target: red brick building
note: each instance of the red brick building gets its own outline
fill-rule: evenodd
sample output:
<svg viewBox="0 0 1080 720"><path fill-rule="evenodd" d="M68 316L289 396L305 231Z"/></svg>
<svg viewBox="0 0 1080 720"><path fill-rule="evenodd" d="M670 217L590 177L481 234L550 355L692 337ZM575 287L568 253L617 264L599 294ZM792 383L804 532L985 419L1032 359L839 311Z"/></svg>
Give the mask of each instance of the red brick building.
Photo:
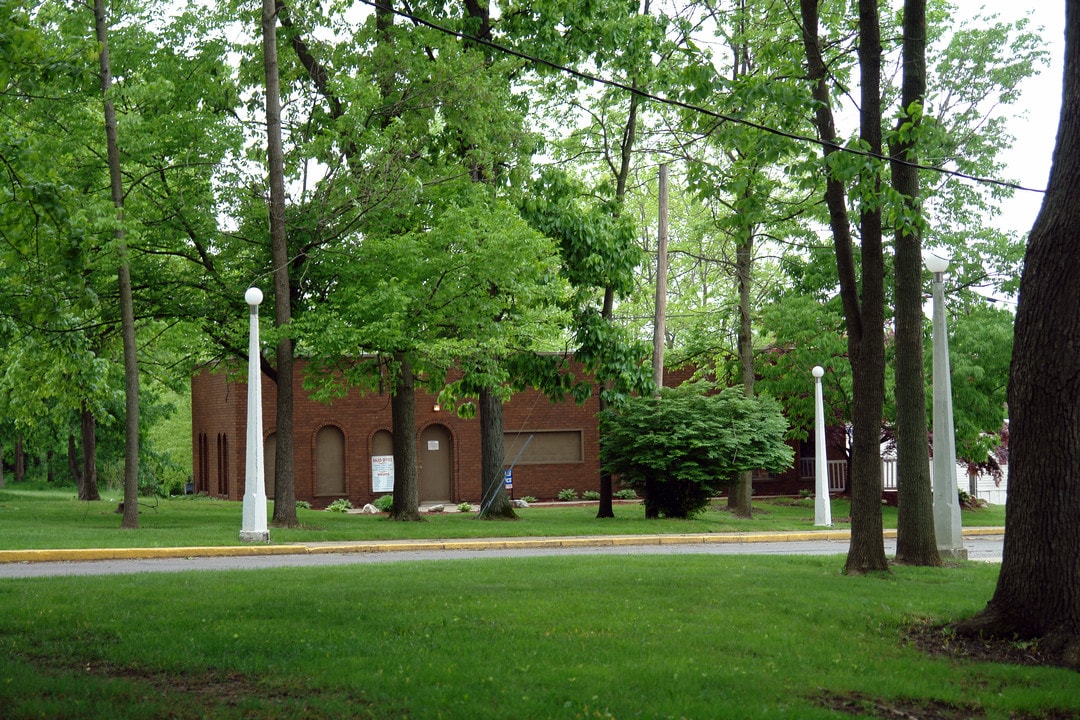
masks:
<svg viewBox="0 0 1080 720"><path fill-rule="evenodd" d="M299 362L294 379L294 447L296 498L321 508L342 497L357 507L393 490L390 394L352 391L328 404L312 401L302 386L304 364ZM531 496L543 500L554 499L561 489L573 488L579 493L599 488L598 400L595 395L581 406L570 400L554 403L535 390L515 394L504 406L505 458L512 471L513 497ZM243 498L246 449L247 384L229 376L240 369L235 365L230 372L206 370L192 378L192 430L195 491L234 500ZM435 395L416 392L416 420L420 499L423 504L481 501L480 442L479 418L463 419L439 407ZM263 376L263 417L267 497L273 498L276 410L276 385ZM793 494L814 484L801 477L798 463L784 475L755 477L756 494ZM680 384L689 374L675 372L666 379L666 384Z"/></svg>

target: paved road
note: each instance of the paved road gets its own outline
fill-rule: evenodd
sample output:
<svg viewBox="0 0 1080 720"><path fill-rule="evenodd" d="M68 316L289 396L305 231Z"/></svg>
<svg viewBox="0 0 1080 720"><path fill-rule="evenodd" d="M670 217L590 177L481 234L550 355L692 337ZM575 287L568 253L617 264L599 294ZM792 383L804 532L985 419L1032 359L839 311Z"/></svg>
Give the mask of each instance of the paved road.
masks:
<svg viewBox="0 0 1080 720"><path fill-rule="evenodd" d="M610 538L579 538L569 544L558 539L536 540L526 543L511 541L478 541L465 543L469 548L453 548L454 543L432 543L432 548L406 549L422 543L373 546L347 545L306 546L299 552L287 554L233 554L222 556L189 556L151 557L156 551L146 551L146 557L92 560L0 562L0 578L23 578L53 576L80 576L202 570L254 570L263 568L329 566L372 563L405 562L503 557L526 557L601 554L611 555L676 554L840 555L847 552L848 540L836 537L807 540L758 539L752 542L741 542L732 537L720 542L715 538L688 536L667 538L647 544L610 544ZM1003 535L965 535L964 539L969 559L988 562L1001 562ZM885 538L886 554L895 553L895 539ZM270 546L281 552L283 546ZM172 554L184 552L170 549Z"/></svg>

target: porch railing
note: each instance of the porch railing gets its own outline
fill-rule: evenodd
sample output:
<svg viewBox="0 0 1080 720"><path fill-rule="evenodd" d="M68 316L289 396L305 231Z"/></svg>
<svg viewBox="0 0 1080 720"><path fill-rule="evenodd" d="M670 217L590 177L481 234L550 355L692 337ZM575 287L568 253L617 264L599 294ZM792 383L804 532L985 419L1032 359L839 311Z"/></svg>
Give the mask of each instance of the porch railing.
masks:
<svg viewBox="0 0 1080 720"><path fill-rule="evenodd" d="M830 493L841 493L845 491L847 486L847 463L843 460L827 460L827 475ZM802 457L800 461L800 471L801 479L812 479L816 478L815 469L815 457Z"/></svg>
<svg viewBox="0 0 1080 720"><path fill-rule="evenodd" d="M998 484L989 475L981 475L976 478L976 496L993 504L1004 504L1007 491L1007 466L1005 466L1006 479ZM844 460L828 460L828 473L830 492L837 493L844 492L847 488L847 466ZM888 492L895 492L897 488L897 460L893 458L882 458L882 490ZM812 480L815 476L815 458L803 456L800 460L800 475L803 480ZM958 486L969 493L972 487L970 478L964 473L958 473Z"/></svg>

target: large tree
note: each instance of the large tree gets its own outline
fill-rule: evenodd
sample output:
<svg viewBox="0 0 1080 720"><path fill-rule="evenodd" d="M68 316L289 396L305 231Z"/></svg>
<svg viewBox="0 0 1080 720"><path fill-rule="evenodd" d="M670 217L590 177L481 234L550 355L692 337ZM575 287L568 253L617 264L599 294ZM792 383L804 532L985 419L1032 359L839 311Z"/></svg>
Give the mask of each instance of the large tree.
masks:
<svg viewBox="0 0 1080 720"><path fill-rule="evenodd" d="M108 167L112 200L118 215L114 232L116 243L118 287L125 374L125 446L124 499L121 527L131 529L138 528L139 456L139 379L131 272L124 222L124 192L116 112L110 93L113 81L109 55L108 24L104 0L95 0L94 11L95 34L100 46L99 55L100 81L103 103Z"/></svg>
<svg viewBox="0 0 1080 720"><path fill-rule="evenodd" d="M282 142L280 86L277 45L277 8L274 0L262 0L261 23L267 141L267 167L269 183L269 234L271 247L275 327L281 331L276 345L276 437L273 523L278 526L293 527L299 525L296 510L292 421L293 417L293 384L294 346L288 327L292 318L292 288L290 282L290 259L285 221L285 178Z"/></svg>
<svg viewBox="0 0 1080 720"><path fill-rule="evenodd" d="M1057 663L1080 670L1080 416L1080 318L1075 309L1080 306L1080 98L1080 2L1065 3L1065 53L1062 109L1046 196L1029 237L1020 287L1008 392L1010 419L1010 484L1007 503L1006 534L1001 571L993 597L981 613L957 625L960 632L1039 640L1040 653Z"/></svg>
<svg viewBox="0 0 1080 720"><path fill-rule="evenodd" d="M844 183L844 160L839 150L819 29L819 0L802 0L803 40L807 55L808 73L815 105L817 129L829 170L825 198L829 212L845 318L853 389L851 484L852 534L845 569L850 574L888 569L882 538L880 432L884 395L884 266L880 196L880 175L873 162L862 163L856 175L860 183L861 275L857 275L855 251ZM881 44L876 0L859 0L860 136L866 150L881 156L880 76Z"/></svg>
<svg viewBox="0 0 1080 720"><path fill-rule="evenodd" d="M903 11L903 73L900 117L891 144L893 189L901 196L902 206L895 222L894 294L895 312L895 385L903 391L896 393L896 418L898 494L897 561L910 564L936 566L941 564L935 537L927 435L926 399L923 358L923 278L921 253L922 225L919 195L919 173L916 163L919 156L918 132L921 127L926 91L926 0L905 0Z"/></svg>

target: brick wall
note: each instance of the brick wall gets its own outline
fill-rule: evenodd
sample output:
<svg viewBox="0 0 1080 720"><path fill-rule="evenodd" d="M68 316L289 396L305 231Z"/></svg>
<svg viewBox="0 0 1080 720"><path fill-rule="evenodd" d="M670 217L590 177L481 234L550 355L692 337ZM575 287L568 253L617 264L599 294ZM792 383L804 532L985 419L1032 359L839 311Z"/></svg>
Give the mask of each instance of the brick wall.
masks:
<svg viewBox="0 0 1080 720"><path fill-rule="evenodd" d="M391 431L390 394L354 390L330 403L314 402L303 388L303 363L298 361L294 384L294 451L296 498L321 508L342 496L358 507L373 500L371 461L373 439L378 431ZM197 491L241 501L244 490L247 396L246 366L208 368L192 378L192 417L193 465ZM581 406L569 401L554 403L536 391L516 393L504 406L504 432L525 433L550 430L569 430L582 433L582 462L543 464L517 464L513 469L513 496L552 500L561 489L572 488L579 493L599 489L598 399L595 395ZM416 430L418 440L427 427L442 426L448 431L452 446L450 452L450 502L480 502L481 498L480 439L479 418L463 419L444 409L436 410L436 397L428 393L416 392ZM320 495L316 494L316 447L319 430L329 425L337 426L344 436L345 494ZM792 470L774 477L759 472L754 482L757 495L790 494L813 486L799 478L798 461ZM263 435L270 439L276 427L276 385L263 376ZM676 385L688 379L692 370L678 370L665 373L665 385ZM268 494L272 499L272 456L266 462ZM797 459L800 451L798 442L794 443Z"/></svg>
<svg viewBox="0 0 1080 720"><path fill-rule="evenodd" d="M330 403L313 402L303 387L303 362L298 362L294 385L294 452L296 497L323 508L338 497L347 497L355 507L373 501L371 462L373 438L379 430L391 431L390 395L386 393L364 393L354 390ZM226 373L222 365L192 377L193 464L197 491L238 500L243 497L246 438L247 388L235 366ZM599 475L598 433L595 418L598 406L595 396L581 406L571 402L553 403L535 390L515 394L504 407L504 431L576 430L582 433L583 462L518 466L513 469L514 497L532 496L542 500L553 499L559 490L572 487L580 492L598 489ZM444 426L451 439L451 502L481 500L480 429L479 418L461 419L453 412L436 408L436 396L420 391L416 392L416 422L417 438L430 426ZM337 426L344 436L346 493L320 496L316 492L316 446L319 430L329 425ZM276 428L276 386L263 376L263 434L270 439ZM267 459L268 488L272 480L272 458Z"/></svg>

